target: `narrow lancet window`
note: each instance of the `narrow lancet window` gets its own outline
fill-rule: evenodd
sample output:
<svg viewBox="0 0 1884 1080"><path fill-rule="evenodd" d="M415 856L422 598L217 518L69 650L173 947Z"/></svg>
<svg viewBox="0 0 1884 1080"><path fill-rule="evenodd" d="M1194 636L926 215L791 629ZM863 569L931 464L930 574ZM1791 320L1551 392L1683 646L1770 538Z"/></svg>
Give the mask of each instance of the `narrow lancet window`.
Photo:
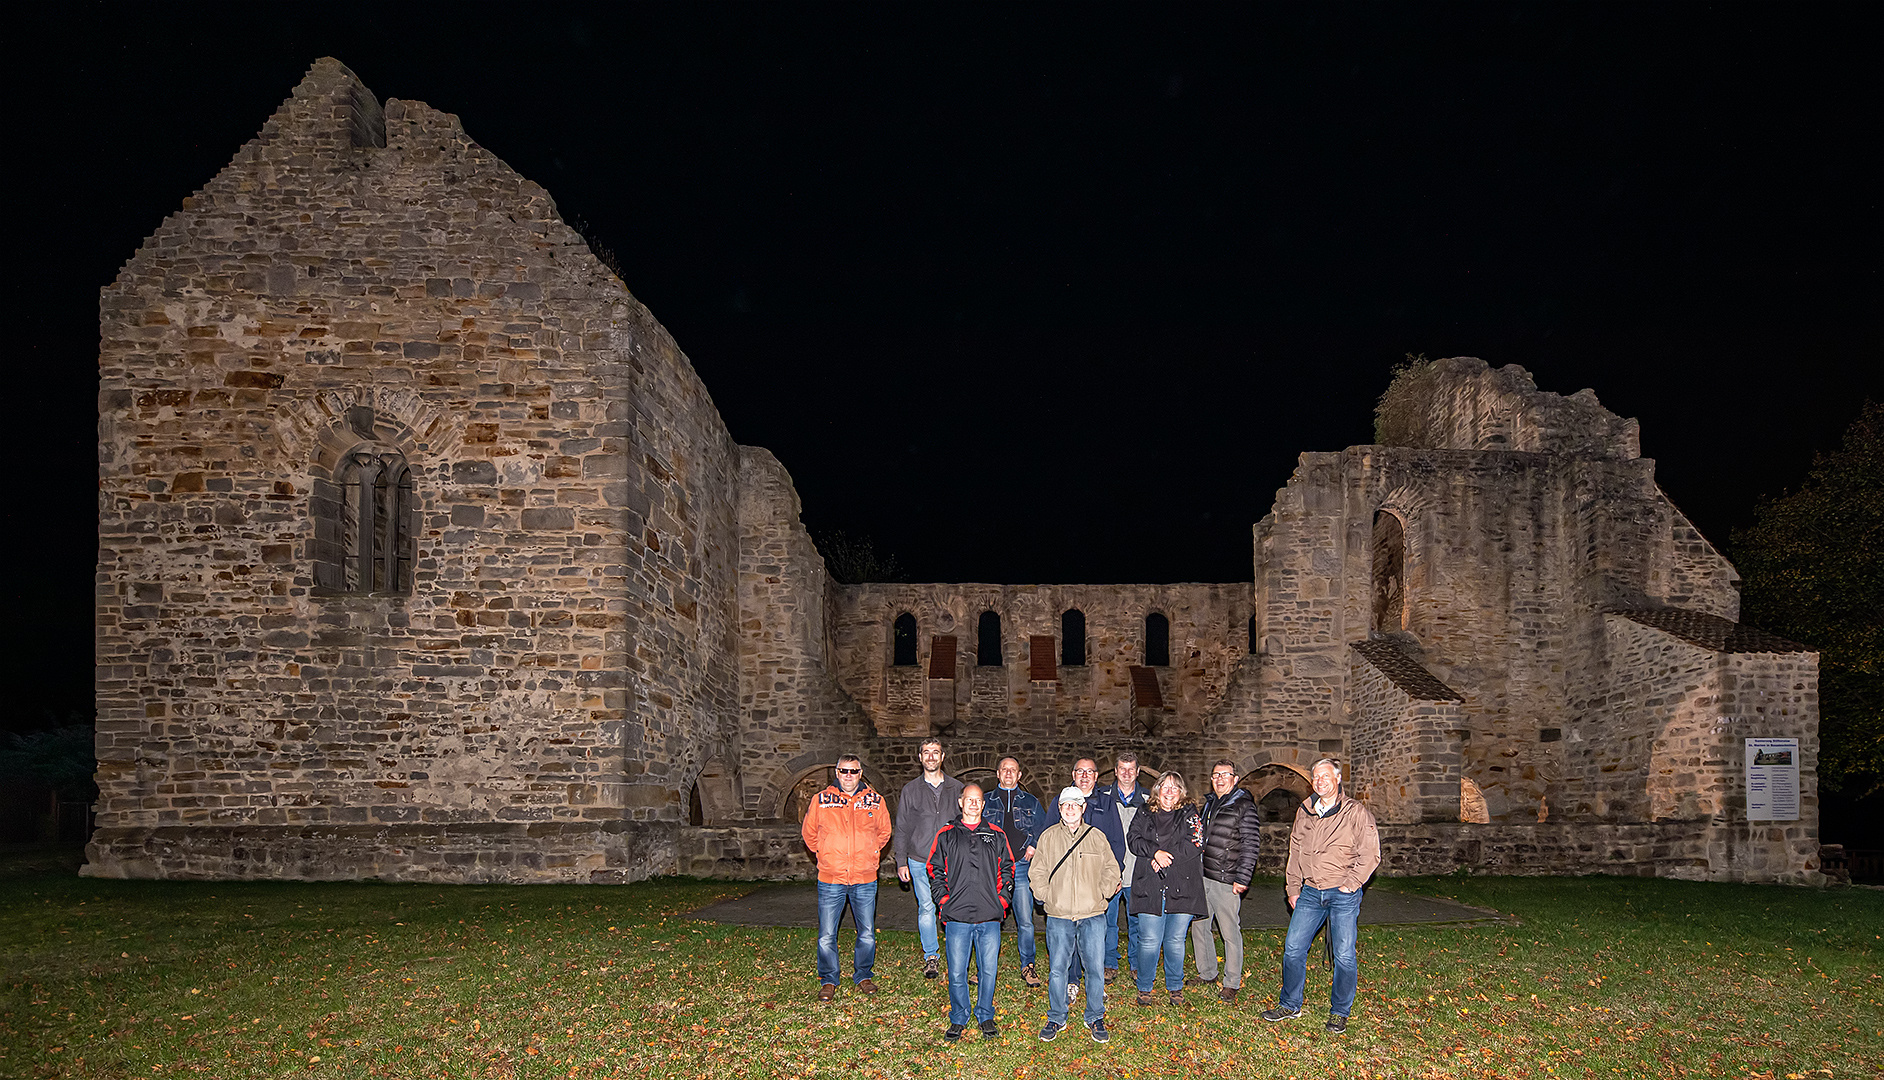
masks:
<svg viewBox="0 0 1884 1080"><path fill-rule="evenodd" d="M1162 614L1154 612L1147 616L1145 622L1145 665L1154 667L1170 665L1169 631L1169 619Z"/></svg>
<svg viewBox="0 0 1884 1080"><path fill-rule="evenodd" d="M981 666L999 666L1003 663L1002 652L1000 615L992 611L984 611L979 618L977 645L977 664Z"/></svg>
<svg viewBox="0 0 1884 1080"><path fill-rule="evenodd" d="M918 628L916 620L912 614L906 612L898 615L893 624L893 664L898 667L913 666L917 665L918 637Z"/></svg>
<svg viewBox="0 0 1884 1080"><path fill-rule="evenodd" d="M1061 666L1084 666L1086 662L1086 623L1084 613L1078 609L1069 609L1063 613L1061 623Z"/></svg>

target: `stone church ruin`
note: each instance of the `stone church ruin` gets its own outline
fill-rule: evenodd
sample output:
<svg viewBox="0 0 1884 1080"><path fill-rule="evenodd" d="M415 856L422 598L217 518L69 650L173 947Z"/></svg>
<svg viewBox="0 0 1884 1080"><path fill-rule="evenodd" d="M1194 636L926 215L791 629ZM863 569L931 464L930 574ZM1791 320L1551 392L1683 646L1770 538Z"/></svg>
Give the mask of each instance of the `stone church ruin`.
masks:
<svg viewBox="0 0 1884 1080"><path fill-rule="evenodd" d="M663 875L796 876L810 872L795 820L840 749L861 752L871 784L893 795L914 771L917 739L942 732L952 772L979 778L1012 753L1039 794L1063 784L1075 756L1135 750L1147 769L1203 777L1216 757L1235 759L1272 819L1271 860L1313 760L1334 755L1382 822L1387 872L1644 873L1712 880L1818 882L1816 654L1739 623L1735 571L1659 491L1633 422L1606 411L1591 392L1543 393L1523 369L1456 357L1405 373L1382 404L1382 444L1305 455L1254 534L1246 581L1165 585L838 584L827 575L785 468L766 450L736 443L677 343L561 219L548 193L469 140L457 118L413 101L379 101L345 66L322 59L231 163L155 231L100 297L99 554L96 600L99 821L84 873L108 877L590 882ZM1748 821L1743 743L1750 736L1799 740L1798 820Z"/></svg>

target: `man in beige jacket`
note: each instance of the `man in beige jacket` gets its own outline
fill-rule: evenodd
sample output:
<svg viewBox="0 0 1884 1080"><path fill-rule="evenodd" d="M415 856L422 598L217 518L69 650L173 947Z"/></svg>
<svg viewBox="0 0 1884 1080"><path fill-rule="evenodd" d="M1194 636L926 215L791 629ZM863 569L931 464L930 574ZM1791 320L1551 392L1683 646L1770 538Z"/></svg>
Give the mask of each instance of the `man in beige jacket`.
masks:
<svg viewBox="0 0 1884 1080"><path fill-rule="evenodd" d="M1084 1021L1095 1042L1108 1042L1109 1035L1104 1022L1105 984L1102 963L1106 912L1111 898L1121 885L1120 865L1104 832L1084 823L1087 793L1075 785L1063 789L1056 804L1061 823L1046 826L1037 842L1029 877L1033 894L1046 908L1049 957L1049 1017L1038 1038L1051 1042L1065 1027L1069 1011L1069 974L1076 950L1083 961L1086 991Z"/></svg>
<svg viewBox="0 0 1884 1080"><path fill-rule="evenodd" d="M1330 1033L1343 1033L1355 996L1358 974L1356 935L1363 886L1381 862L1376 820L1364 805L1340 793L1341 769L1332 759L1321 759L1310 770L1314 795L1299 806L1291 831L1285 881L1288 901L1293 912L1285 941L1282 988L1277 1005L1261 1014L1265 1020L1274 1022L1301 1017L1305 992L1307 952L1316 934L1325 921L1333 966L1330 1015L1324 1026Z"/></svg>

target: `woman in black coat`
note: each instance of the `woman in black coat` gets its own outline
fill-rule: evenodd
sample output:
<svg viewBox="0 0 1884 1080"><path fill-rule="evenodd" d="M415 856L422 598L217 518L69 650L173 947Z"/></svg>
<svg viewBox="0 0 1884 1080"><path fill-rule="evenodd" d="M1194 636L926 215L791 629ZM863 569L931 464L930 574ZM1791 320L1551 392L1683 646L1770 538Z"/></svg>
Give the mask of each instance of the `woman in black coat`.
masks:
<svg viewBox="0 0 1884 1080"><path fill-rule="evenodd" d="M1202 860L1204 834L1202 818L1180 773L1168 772L1153 787L1148 806L1135 816L1127 836L1127 847L1136 858L1129 901L1139 936L1137 1004L1150 1006L1159 952L1163 950L1166 985L1172 1005L1186 1005L1182 993L1186 935L1192 917L1206 914Z"/></svg>

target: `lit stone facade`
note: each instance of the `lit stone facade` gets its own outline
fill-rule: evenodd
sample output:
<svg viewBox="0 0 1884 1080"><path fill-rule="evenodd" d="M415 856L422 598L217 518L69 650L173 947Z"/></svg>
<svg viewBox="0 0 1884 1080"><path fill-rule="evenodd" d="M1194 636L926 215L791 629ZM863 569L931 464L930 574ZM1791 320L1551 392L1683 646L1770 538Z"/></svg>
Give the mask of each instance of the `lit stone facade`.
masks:
<svg viewBox="0 0 1884 1080"><path fill-rule="evenodd" d="M1135 751L1150 772L1179 769L1197 786L1216 757L1232 758L1272 808L1285 807L1316 757L1335 756L1383 822L1388 871L1629 872L1731 880L1816 881L1816 656L1738 625L1734 571L1660 493L1632 422L1607 413L1593 396L1541 393L1521 368L1442 360L1390 394L1388 444L1306 455L1254 533L1249 581L1166 585L836 584L805 529L789 474L768 451L735 443L685 355L558 215L547 194L470 141L455 118L414 102L379 102L342 64L323 59L232 163L154 233L100 299L99 825L85 873L126 877L378 878L449 881L621 881L670 872L793 877L808 872L794 819L840 750L861 753L870 783L893 796L914 770L917 739L938 731L951 743L950 770L981 778L1012 753L1039 794L1064 784L1074 757ZM1800 738L1803 819L1773 826L1746 822L1739 740L1756 735Z"/></svg>

